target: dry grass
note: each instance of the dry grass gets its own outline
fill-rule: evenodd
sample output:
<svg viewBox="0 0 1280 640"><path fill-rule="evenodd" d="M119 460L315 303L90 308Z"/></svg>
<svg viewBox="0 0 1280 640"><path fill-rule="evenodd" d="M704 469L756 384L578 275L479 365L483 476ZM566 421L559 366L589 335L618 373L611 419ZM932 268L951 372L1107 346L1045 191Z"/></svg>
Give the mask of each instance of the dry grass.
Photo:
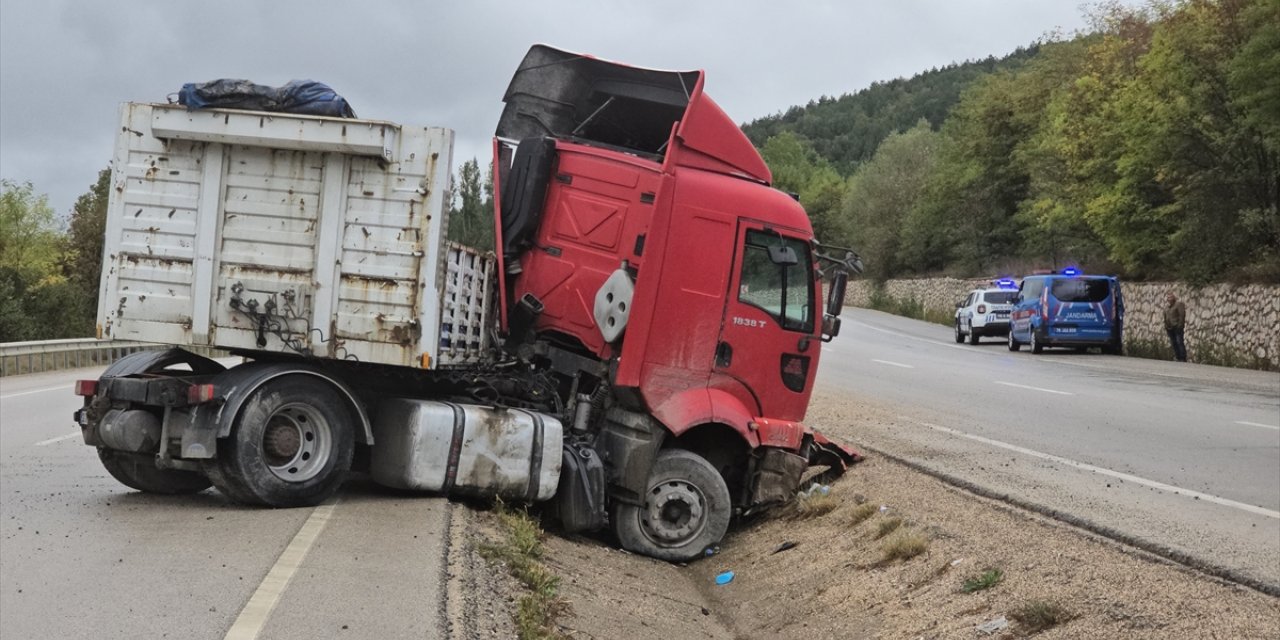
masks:
<svg viewBox="0 0 1280 640"><path fill-rule="evenodd" d="M922 533L904 530L885 542L881 547L882 555L881 561L886 563L898 560L906 560L918 556L929 549L930 539Z"/></svg>
<svg viewBox="0 0 1280 640"><path fill-rule="evenodd" d="M498 499L495 504L495 513L506 534L506 538L501 544L481 544L478 549L487 558L505 563L511 574L525 586L528 592L520 598L515 615L518 637L522 640L556 640L566 637L556 628L555 619L567 610L567 604L558 597L559 578L553 575L539 560L542 555L542 531L538 523L523 510L513 510Z"/></svg>
<svg viewBox="0 0 1280 640"><path fill-rule="evenodd" d="M857 526L877 513L879 509L877 505L870 503L864 503L853 509L850 515L849 522L851 526Z"/></svg>
<svg viewBox="0 0 1280 640"><path fill-rule="evenodd" d="M877 539L883 538L898 529L903 523L902 517L891 517L881 521L878 526L875 537Z"/></svg>
<svg viewBox="0 0 1280 640"><path fill-rule="evenodd" d="M1010 612L1009 617L1019 623L1023 631L1027 633L1034 633L1048 629L1073 619L1075 615L1056 602L1046 601L1028 601Z"/></svg>
<svg viewBox="0 0 1280 640"><path fill-rule="evenodd" d="M799 496L785 507L781 515L789 520L805 520L822 516L833 511L841 505L841 501L832 493L826 494L816 494L808 496Z"/></svg>

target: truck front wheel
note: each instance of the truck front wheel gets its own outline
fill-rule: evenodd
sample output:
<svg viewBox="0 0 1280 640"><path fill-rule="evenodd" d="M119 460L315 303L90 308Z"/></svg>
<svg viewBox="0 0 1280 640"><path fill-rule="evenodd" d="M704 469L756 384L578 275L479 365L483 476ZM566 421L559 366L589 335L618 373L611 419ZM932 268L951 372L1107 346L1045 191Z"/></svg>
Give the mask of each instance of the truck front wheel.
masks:
<svg viewBox="0 0 1280 640"><path fill-rule="evenodd" d="M353 426L356 418L328 384L308 377L294 375L267 382L250 396L233 424L229 438L220 441L216 459L206 465L206 472L218 490L237 502L278 507L310 506L321 503L337 491L351 465L354 447Z"/></svg>
<svg viewBox="0 0 1280 640"><path fill-rule="evenodd" d="M620 543L627 550L667 561L686 561L700 556L706 548L720 541L727 530L731 514L730 494L724 480L714 467L703 458L691 452L677 449L668 449L659 453L650 473L643 507L619 503L614 509L613 524Z"/></svg>
<svg viewBox="0 0 1280 640"><path fill-rule="evenodd" d="M117 480L128 487L147 493L174 495L198 493L210 487L211 483L204 475L192 471L161 469L156 466L154 455L128 452L99 447L98 454L105 469Z"/></svg>

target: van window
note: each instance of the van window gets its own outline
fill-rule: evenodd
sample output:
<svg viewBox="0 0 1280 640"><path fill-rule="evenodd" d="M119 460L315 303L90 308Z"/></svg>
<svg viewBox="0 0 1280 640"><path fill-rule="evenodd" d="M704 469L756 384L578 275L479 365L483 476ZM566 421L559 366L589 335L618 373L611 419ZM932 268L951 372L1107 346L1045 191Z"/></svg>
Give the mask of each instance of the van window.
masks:
<svg viewBox="0 0 1280 640"><path fill-rule="evenodd" d="M993 292L985 292L983 295L983 300L988 303L997 304L1006 304L1010 303L1015 292L1009 291L997 291Z"/></svg>
<svg viewBox="0 0 1280 640"><path fill-rule="evenodd" d="M1053 280L1051 291L1054 298L1062 302L1102 302L1110 296L1110 280L1103 278L1065 278Z"/></svg>
<svg viewBox="0 0 1280 640"><path fill-rule="evenodd" d="M1023 300L1028 301L1038 299L1044 288L1044 279L1028 279L1023 282L1020 292Z"/></svg>

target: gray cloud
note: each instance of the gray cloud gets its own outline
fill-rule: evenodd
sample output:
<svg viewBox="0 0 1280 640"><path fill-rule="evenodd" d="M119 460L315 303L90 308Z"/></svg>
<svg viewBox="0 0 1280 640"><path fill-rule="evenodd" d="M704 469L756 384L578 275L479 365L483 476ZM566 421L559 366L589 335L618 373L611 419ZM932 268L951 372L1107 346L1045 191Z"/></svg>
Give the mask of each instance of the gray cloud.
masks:
<svg viewBox="0 0 1280 640"><path fill-rule="evenodd" d="M63 214L109 162L118 105L127 101L162 101L186 82L241 76L268 85L305 77L326 82L348 98L361 117L456 129L455 162L486 155L509 75L531 43L543 43L647 67L707 70L707 89L734 119L745 122L824 95L834 96L952 62L1006 53L1056 28L1075 29L1084 23L1076 1L945 0L768 2L753 0L700 2L664 0L642 2L550 0L535 3L474 0L467 2L392 1L363 3L289 0L74 2L67 0L0 0L0 178L33 182Z"/></svg>

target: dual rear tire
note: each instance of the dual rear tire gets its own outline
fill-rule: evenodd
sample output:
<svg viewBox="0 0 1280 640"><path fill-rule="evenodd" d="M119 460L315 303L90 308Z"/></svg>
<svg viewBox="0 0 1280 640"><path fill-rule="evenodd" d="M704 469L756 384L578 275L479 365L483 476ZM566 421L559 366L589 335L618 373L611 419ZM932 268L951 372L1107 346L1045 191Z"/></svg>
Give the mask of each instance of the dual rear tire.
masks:
<svg viewBox="0 0 1280 640"><path fill-rule="evenodd" d="M322 502L336 492L351 466L354 449L354 429L358 419L336 393L325 393L325 386L306 376L292 375L269 381L254 391L233 423L229 437L220 441L217 458L205 463L204 471L215 488L236 502L277 507L313 506Z"/></svg>

